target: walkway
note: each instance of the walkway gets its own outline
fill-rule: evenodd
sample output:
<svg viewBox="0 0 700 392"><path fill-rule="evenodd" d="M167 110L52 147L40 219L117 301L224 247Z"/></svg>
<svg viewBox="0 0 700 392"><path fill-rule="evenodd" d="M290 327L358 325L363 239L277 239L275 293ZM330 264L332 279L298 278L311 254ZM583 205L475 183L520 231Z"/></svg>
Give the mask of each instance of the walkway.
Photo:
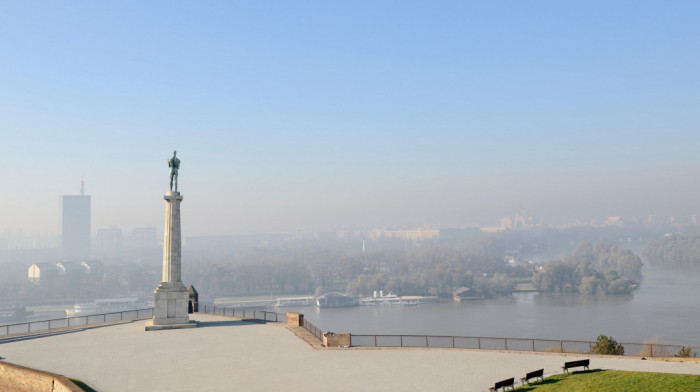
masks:
<svg viewBox="0 0 700 392"><path fill-rule="evenodd" d="M269 391L276 390L299 391L427 391L484 391L498 379L523 376L526 372L544 367L546 375L558 373L563 362L577 358L572 356L437 349L316 349L282 325L253 323L197 313L194 318L200 322L200 328L177 330L144 332L144 321L127 323L6 342L0 341L0 357L10 362L81 379L100 392L135 391ZM696 374L700 374L700 364L656 361L613 357L591 357L591 368Z"/></svg>

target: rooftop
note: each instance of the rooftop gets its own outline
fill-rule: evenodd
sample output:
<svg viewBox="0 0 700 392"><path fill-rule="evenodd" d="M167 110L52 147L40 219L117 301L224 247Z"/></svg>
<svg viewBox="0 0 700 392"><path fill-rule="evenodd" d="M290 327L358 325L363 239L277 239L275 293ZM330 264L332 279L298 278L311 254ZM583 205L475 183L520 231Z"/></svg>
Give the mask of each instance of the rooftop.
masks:
<svg viewBox="0 0 700 392"><path fill-rule="evenodd" d="M284 325L250 323L231 318L196 313L192 318L198 321L200 328L144 332L145 321L124 322L105 326L61 331L39 335L0 339L0 356L9 362L80 379L100 392L145 390L154 391L229 391L234 387L238 390L253 391L277 389L315 391L383 391L390 390L413 391L484 391L496 381L511 377L519 378L529 371L545 368L545 376L560 372L563 362L577 359L573 355L522 353L452 349L320 349L300 338ZM591 368L691 374L700 374L700 364L694 363L666 362L629 358L585 356L591 358Z"/></svg>

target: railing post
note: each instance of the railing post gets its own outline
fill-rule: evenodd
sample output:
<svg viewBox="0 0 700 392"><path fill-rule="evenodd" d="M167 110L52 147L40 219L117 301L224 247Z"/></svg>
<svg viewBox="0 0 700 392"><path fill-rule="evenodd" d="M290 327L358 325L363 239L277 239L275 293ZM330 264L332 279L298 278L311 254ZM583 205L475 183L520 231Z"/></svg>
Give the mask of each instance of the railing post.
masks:
<svg viewBox="0 0 700 392"><path fill-rule="evenodd" d="M534 353L535 349L535 342L533 338L532 343L532 350Z"/></svg>
<svg viewBox="0 0 700 392"><path fill-rule="evenodd" d="M48 320L48 329L51 329L51 320Z"/></svg>
<svg viewBox="0 0 700 392"><path fill-rule="evenodd" d="M507 350L508 350L507 342L507 338L504 338L504 349Z"/></svg>
<svg viewBox="0 0 700 392"><path fill-rule="evenodd" d="M650 344L650 357L653 357L653 344Z"/></svg>
<svg viewBox="0 0 700 392"><path fill-rule="evenodd" d="M455 338L456 337L452 336L452 348L455 348Z"/></svg>
<svg viewBox="0 0 700 392"><path fill-rule="evenodd" d="M399 335L400 341L400 347L403 347L402 340L402 335Z"/></svg>
<svg viewBox="0 0 700 392"><path fill-rule="evenodd" d="M479 349L481 349L480 340L480 338L477 338L478 348Z"/></svg>
<svg viewBox="0 0 700 392"><path fill-rule="evenodd" d="M426 348L429 347L428 337L426 334L425 339Z"/></svg>
<svg viewBox="0 0 700 392"><path fill-rule="evenodd" d="M376 348L377 344L377 337L378 336L374 335L374 345Z"/></svg>
<svg viewBox="0 0 700 392"><path fill-rule="evenodd" d="M563 341L560 340L560 352L562 353L564 352L563 347Z"/></svg>

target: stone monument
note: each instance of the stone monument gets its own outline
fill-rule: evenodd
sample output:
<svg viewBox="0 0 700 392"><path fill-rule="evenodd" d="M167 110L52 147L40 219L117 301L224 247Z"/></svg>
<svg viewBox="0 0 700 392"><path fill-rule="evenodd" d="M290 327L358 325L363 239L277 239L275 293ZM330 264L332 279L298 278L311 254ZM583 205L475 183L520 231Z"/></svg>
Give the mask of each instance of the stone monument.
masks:
<svg viewBox="0 0 700 392"><path fill-rule="evenodd" d="M174 152L173 157L167 161L171 169L170 191L164 196L166 206L165 217L162 282L158 285L154 293L154 318L146 323L145 331L168 329L191 328L197 326L195 322L189 320L188 311L189 293L187 287L181 282L181 240L180 207L183 197L177 190L177 178L180 161ZM173 190L173 178L175 183L175 190Z"/></svg>

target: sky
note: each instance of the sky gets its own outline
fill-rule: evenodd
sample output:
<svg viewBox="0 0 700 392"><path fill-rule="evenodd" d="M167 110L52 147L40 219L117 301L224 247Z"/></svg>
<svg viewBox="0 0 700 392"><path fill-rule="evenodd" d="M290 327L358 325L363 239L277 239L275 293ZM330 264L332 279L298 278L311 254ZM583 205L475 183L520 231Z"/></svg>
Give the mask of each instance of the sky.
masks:
<svg viewBox="0 0 700 392"><path fill-rule="evenodd" d="M339 230L353 228L450 224L499 225L499 219L526 207L544 224L601 219L609 216L683 218L700 211L700 3L696 1L596 1L574 2L534 1L351 1L225 1L21 2L0 0L0 225L38 235L59 235L59 195L79 193L81 177L92 200L92 231L115 224L127 232L136 227L155 226L162 232L164 203L169 181L168 157L179 151L183 235L227 235L263 232Z"/></svg>

